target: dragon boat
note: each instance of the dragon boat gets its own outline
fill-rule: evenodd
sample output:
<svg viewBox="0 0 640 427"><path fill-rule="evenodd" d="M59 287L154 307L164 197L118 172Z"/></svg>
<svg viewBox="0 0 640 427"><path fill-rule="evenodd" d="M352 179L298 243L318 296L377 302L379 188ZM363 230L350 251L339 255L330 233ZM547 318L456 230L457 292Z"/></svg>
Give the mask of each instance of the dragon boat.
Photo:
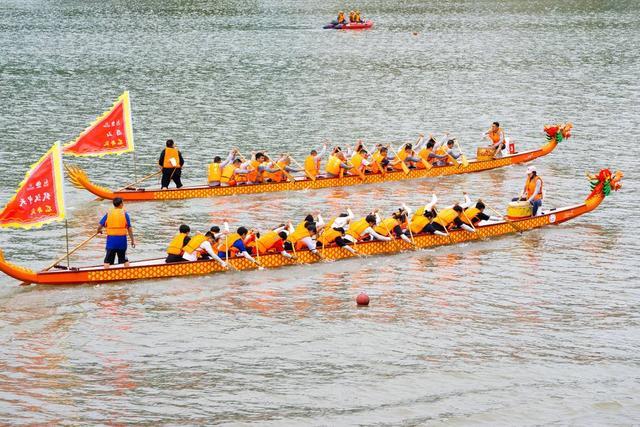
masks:
<svg viewBox="0 0 640 427"><path fill-rule="evenodd" d="M73 165L64 166L73 185L81 189L85 189L103 199L112 199L119 197L126 201L174 200L180 199L203 198L248 194L303 190L382 183L387 182L479 172L531 161L548 154L554 150L560 142L570 137L571 124L561 126L545 126L547 141L543 146L537 149L512 154L497 158L484 158L480 157L470 160L466 166L462 163L446 166L435 166L429 169L414 169L407 171L389 171L372 174L354 175L333 178L323 177L318 177L314 180L306 177L300 177L284 182L271 182L223 187L211 187L206 185L182 187L178 189L153 189L137 188L114 191L93 183L83 169Z"/></svg>
<svg viewBox="0 0 640 427"><path fill-rule="evenodd" d="M607 169L603 169L596 175L589 175L592 191L583 203L545 211L541 215L513 220L506 219L496 222L489 222L476 226L476 233L463 230L451 230L447 236L427 234L414 234L412 244L396 238L390 241L365 241L357 243L355 247L361 255L378 255L394 253L408 250L448 245L500 236L544 227L565 222L594 210L612 190L617 191L621 186L622 173L617 172L613 174ZM163 258L131 262L130 267L116 266L106 269L101 266L89 266L64 270L44 271L38 272L7 262L0 250L0 270L13 278L28 283L51 285L60 285L109 282L205 275L227 271L214 260L206 260L166 264ZM320 250L322 258L307 250L297 250L297 260L291 260L279 254L266 254L259 257L261 266L268 268L319 262L324 258L328 260L336 260L354 257L352 253L338 246L328 246ZM260 267L244 258L229 258L233 270L252 270Z"/></svg>

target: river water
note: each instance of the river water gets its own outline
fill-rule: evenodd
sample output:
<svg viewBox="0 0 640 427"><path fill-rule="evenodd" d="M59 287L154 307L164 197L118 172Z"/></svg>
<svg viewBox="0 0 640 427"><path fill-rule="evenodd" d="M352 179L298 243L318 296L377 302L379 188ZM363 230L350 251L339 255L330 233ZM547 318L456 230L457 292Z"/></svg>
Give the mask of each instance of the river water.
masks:
<svg viewBox="0 0 640 427"><path fill-rule="evenodd" d="M542 125L572 120L574 136L535 164L547 187L546 207L558 207L582 201L590 189L584 173L608 167L626 172L624 190L608 197L597 211L560 226L491 240L359 260L202 277L75 287L20 287L11 277L0 276L0 423L5 424L486 425L630 425L640 423L639 228L636 219L640 91L640 7L636 1L422 2L365 1L357 6L377 24L368 32L320 30L347 3L299 1L69 1L3 0L0 9L0 200L8 201L27 168L57 140L70 141L125 89L131 91L138 176L151 171L166 138L173 138L186 156L185 183L201 184L208 160L233 146L302 155L326 138L344 146L362 137L368 142L412 140L421 132L452 131L471 155L491 121L499 120L523 151L543 144ZM202 230L226 217L232 225L267 227L318 210L327 217L350 206L357 214L378 207L387 213L403 202L414 206L436 192L444 204L459 200L464 189L501 210L523 185L525 165L480 174L371 186L201 200L127 204L140 244L129 252L131 260L160 256L180 223ZM52 225L36 230L1 230L0 245L9 260L38 269L64 251L64 226ZM69 186L66 194L72 247L89 235L109 205ZM133 155L71 160L87 169L94 181L112 188L134 180ZM104 241L97 239L71 259L74 265L101 262ZM371 296L371 306L357 309L354 298L363 290Z"/></svg>

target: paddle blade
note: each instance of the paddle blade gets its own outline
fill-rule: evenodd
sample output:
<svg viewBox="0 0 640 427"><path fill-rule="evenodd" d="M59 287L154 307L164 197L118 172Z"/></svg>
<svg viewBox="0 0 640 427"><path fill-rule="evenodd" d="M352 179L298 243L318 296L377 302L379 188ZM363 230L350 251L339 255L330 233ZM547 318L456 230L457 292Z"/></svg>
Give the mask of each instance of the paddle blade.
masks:
<svg viewBox="0 0 640 427"><path fill-rule="evenodd" d="M410 171L408 167L404 162L403 160L400 164L402 169L403 170L405 174L409 174Z"/></svg>
<svg viewBox="0 0 640 427"><path fill-rule="evenodd" d="M422 159L422 163L424 166L426 170L430 170L433 167L431 163L424 159Z"/></svg>
<svg viewBox="0 0 640 427"><path fill-rule="evenodd" d="M466 155L462 154L464 155L461 156L462 162L463 167L468 167L469 163L467 159Z"/></svg>

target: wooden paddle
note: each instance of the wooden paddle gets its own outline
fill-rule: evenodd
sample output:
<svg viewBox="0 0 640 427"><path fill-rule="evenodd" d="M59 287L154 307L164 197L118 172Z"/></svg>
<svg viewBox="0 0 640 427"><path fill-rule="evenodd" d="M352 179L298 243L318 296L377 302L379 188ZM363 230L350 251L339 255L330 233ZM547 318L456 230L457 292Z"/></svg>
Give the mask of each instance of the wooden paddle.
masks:
<svg viewBox="0 0 640 427"><path fill-rule="evenodd" d="M307 168L302 167L293 157L289 156L289 157L297 167L301 168L304 171L308 178L315 182L317 178L311 174L305 169Z"/></svg>
<svg viewBox="0 0 640 427"><path fill-rule="evenodd" d="M411 228L411 219L409 214L409 210L406 205L403 204L407 217L407 227L409 231L412 244L415 246L416 246Z"/></svg>
<svg viewBox="0 0 640 427"><path fill-rule="evenodd" d="M468 167L469 163L467 158L465 154L463 152L457 140L456 139L455 143L457 147L461 154L462 164L462 165L464 168Z"/></svg>
<svg viewBox="0 0 640 427"><path fill-rule="evenodd" d="M157 171L152 173L144 177L121 188L117 190L115 190L115 192L119 192L124 190L133 185L139 184L140 183L148 179L160 174L163 170L159 170Z"/></svg>
<svg viewBox="0 0 640 427"><path fill-rule="evenodd" d="M447 236L448 236L451 244L455 243L450 233L449 232L448 227L443 227ZM439 213L438 210L435 209L435 206L433 209L435 210L436 216L436 218ZM435 218L434 219L435 221Z"/></svg>
<svg viewBox="0 0 640 427"><path fill-rule="evenodd" d="M273 163L279 170L283 172L289 182L295 182L295 180L285 169L280 166L278 161L273 161ZM271 156L264 152L265 155L271 159ZM288 155L286 156L290 158Z"/></svg>
<svg viewBox="0 0 640 427"><path fill-rule="evenodd" d="M503 218L503 220L511 225L517 232L521 233L524 231L523 230L516 226L513 222L502 215L494 209L486 204L484 205L488 208L498 216Z"/></svg>
<svg viewBox="0 0 640 427"><path fill-rule="evenodd" d="M403 159L402 161L399 157L399 156L392 146L393 145L389 145L389 147L388 147L400 162L400 165L405 174L409 174L410 171ZM403 147L407 144L405 144L401 147Z"/></svg>

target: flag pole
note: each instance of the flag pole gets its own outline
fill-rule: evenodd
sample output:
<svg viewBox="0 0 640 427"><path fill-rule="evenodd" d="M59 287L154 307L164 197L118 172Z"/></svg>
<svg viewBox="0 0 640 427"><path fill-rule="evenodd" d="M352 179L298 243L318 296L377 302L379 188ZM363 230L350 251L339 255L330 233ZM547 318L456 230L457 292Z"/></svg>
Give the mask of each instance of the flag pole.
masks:
<svg viewBox="0 0 640 427"><path fill-rule="evenodd" d="M67 263L67 269L71 268L70 267L69 255L69 240L68 225L68 221L69 220L65 219L65 224L66 244L66 249L67 257L66 255Z"/></svg>
<svg viewBox="0 0 640 427"><path fill-rule="evenodd" d="M134 180L137 181L137 157L135 151L133 151L133 155L134 171Z"/></svg>

